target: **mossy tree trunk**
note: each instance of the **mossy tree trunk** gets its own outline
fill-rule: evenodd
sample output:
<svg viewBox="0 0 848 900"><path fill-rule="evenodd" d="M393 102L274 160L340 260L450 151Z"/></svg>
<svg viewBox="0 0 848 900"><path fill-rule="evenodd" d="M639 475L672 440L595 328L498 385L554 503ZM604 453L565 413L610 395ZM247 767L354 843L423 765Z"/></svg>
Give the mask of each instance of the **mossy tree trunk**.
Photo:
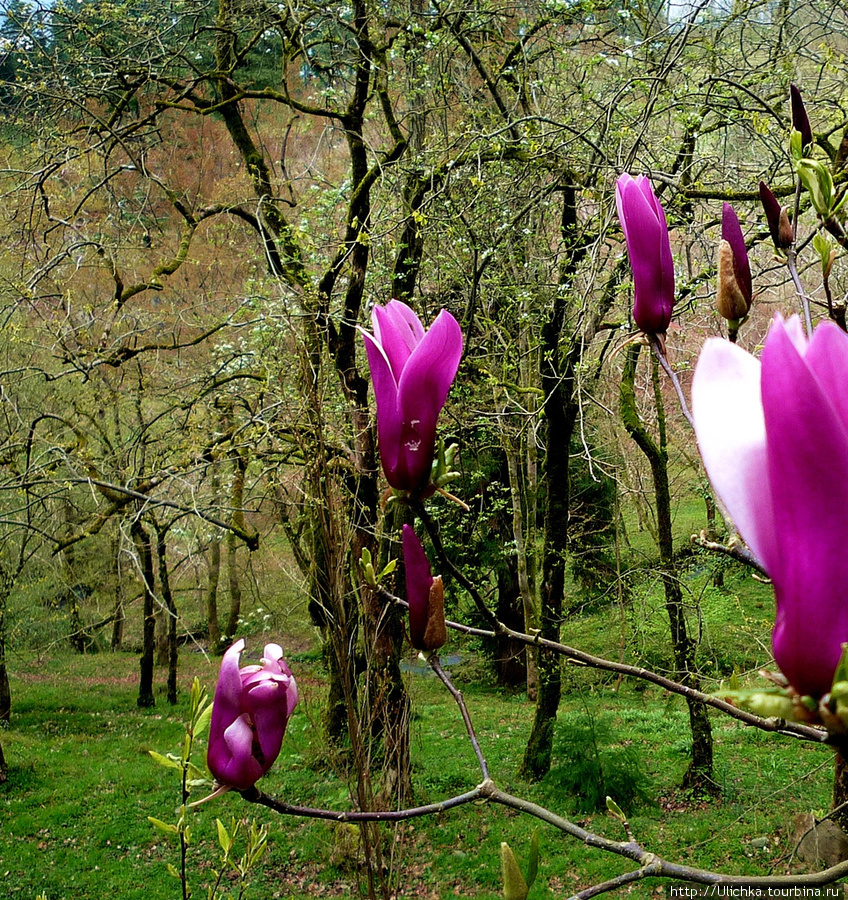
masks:
<svg viewBox="0 0 848 900"><path fill-rule="evenodd" d="M157 538L156 547L161 600L165 610L167 618L166 660L168 668L167 689L167 699L169 704L176 705L178 698L177 676L178 660L178 650L177 633L178 615L170 583L170 575L167 557L167 536L169 525L153 520Z"/></svg>
<svg viewBox="0 0 848 900"><path fill-rule="evenodd" d="M140 679L137 705L142 708L155 706L155 699L153 689L155 640L155 605L153 557L150 537L139 518L131 525L131 533L137 552L143 591L143 625L142 652L140 662Z"/></svg>
<svg viewBox="0 0 848 900"><path fill-rule="evenodd" d="M681 588L673 557L673 535L664 408L659 383L658 367L654 358L652 373L658 423L659 441L654 440L639 415L635 391L635 376L641 345L636 343L629 346L626 353L620 388L620 411L626 430L649 461L655 496L659 556L675 666L675 678L685 685L699 690L699 679L694 660L695 643L688 635ZM702 702L687 698L692 743L690 763L682 786L700 792L714 793L717 787L713 779L713 748L711 728L706 707Z"/></svg>
<svg viewBox="0 0 848 900"><path fill-rule="evenodd" d="M551 315L542 327L540 350L541 383L544 399L545 444L543 475L546 487L540 592L540 634L544 638L558 643L564 596L570 489L568 453L562 450L569 447L574 421L574 398L573 357L569 354L561 355L560 346L564 325L571 277L577 259L572 259L563 270L559 289L555 293ZM541 779L550 769L556 720L561 694L561 657L541 648L538 655L538 689L534 720L520 771L527 778ZM576 191L570 187L564 193L561 229L567 244L574 244L577 225Z"/></svg>

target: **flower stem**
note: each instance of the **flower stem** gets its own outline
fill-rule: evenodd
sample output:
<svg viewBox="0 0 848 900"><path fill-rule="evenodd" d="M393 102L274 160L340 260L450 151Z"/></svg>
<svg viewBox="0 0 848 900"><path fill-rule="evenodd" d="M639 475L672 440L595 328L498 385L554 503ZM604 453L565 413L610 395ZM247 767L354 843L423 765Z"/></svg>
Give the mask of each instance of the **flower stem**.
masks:
<svg viewBox="0 0 848 900"><path fill-rule="evenodd" d="M682 388L676 375L670 366L659 339L654 335L648 335L649 339L650 345L660 364L670 379L674 387L684 416L687 420L694 430L694 421L691 413L688 407Z"/></svg>

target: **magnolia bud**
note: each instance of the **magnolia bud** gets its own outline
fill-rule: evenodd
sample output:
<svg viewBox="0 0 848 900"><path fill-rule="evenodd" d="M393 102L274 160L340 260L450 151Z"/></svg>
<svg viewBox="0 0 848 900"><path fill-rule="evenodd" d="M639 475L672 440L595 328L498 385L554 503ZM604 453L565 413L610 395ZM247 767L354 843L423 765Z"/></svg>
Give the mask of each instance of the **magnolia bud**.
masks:
<svg viewBox="0 0 848 900"><path fill-rule="evenodd" d="M729 243L725 240L721 240L719 244L718 257L718 284L716 298L716 309L723 318L730 320L740 320L748 314L749 304L741 288L735 269L733 252Z"/></svg>
<svg viewBox="0 0 848 900"><path fill-rule="evenodd" d="M447 634L444 610L444 598L443 585L441 576L435 576L430 587L426 624L423 639L424 649L430 651L441 648L447 640Z"/></svg>
<svg viewBox="0 0 848 900"><path fill-rule="evenodd" d="M794 231L785 208L782 208L774 194L762 180L759 185L759 194L766 217L770 233L777 250L788 250L794 242Z"/></svg>
<svg viewBox="0 0 848 900"><path fill-rule="evenodd" d="M806 147L812 144L813 138L811 127L799 89L794 84L790 84L790 95L793 127L801 136L802 147Z"/></svg>

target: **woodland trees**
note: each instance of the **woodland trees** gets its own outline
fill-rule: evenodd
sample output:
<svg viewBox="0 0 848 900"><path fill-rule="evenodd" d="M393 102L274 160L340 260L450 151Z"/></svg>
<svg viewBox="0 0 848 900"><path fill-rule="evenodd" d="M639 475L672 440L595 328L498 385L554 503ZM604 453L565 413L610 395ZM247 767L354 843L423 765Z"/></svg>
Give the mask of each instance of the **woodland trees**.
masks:
<svg viewBox="0 0 848 900"><path fill-rule="evenodd" d="M155 608L168 591L169 515L188 525L208 554L207 611L213 639L222 550L232 599L238 598L238 556L256 549L269 511L284 530L308 585L314 618L324 632L334 684L326 724L364 759L371 734L382 735L392 760L390 782L402 791L408 762L407 701L399 676L401 627L359 575L362 550L388 561L403 514L384 527L369 387L359 335L369 304L399 296L428 319L448 307L461 323L468 344L449 426L462 446L465 492L481 499L467 522L485 522L485 471L502 459L513 505L509 523L525 623L557 641L567 604L566 577L574 515L569 454L590 460L609 421L610 383L619 379L617 349L629 333L626 270L611 201L613 180L623 170L644 171L662 186L680 272L677 310L682 321L718 328L708 303L718 199L732 198L748 209L749 240L766 234L754 205L757 180L767 178L781 197L794 189L785 149L789 81L800 82L837 181L845 176L844 10L837 2L742 1L729 10L694 5L672 20L659 4L304 2L121 2L16 3L4 25L3 148L4 473L4 530L16 576L36 546L73 564L74 548L109 540L140 575L150 642ZM537 715L523 769L536 777L549 768L559 692L559 657L539 656ZM647 382L639 382L638 408L653 430ZM232 638L239 616L235 603L219 633ZM454 521L446 501L434 499L435 520ZM151 701L147 654L139 702ZM686 360L686 335L669 343ZM0 605L0 686L3 667Z"/></svg>

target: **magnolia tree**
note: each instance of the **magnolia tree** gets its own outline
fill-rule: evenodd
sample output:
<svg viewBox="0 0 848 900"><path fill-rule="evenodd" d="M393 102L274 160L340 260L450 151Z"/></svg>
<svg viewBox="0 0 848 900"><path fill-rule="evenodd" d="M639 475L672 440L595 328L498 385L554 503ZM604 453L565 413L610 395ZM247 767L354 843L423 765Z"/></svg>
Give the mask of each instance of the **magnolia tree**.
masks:
<svg viewBox="0 0 848 900"><path fill-rule="evenodd" d="M774 587L777 613L771 642L778 671L766 672L763 684L705 694L681 677L677 681L506 627L489 611L477 586L460 571L446 553L426 501L451 481L455 449L438 440L438 418L460 364L464 338L454 316L443 310L427 330L408 304L395 300L372 310L373 332L362 332L375 392L380 458L388 486L383 505L401 505L409 510L401 541L406 599L395 596L382 585L394 562L378 574L368 553L360 560L364 577L387 605L408 608L408 635L459 708L479 769L480 783L448 799L423 806L379 811L306 808L266 794L256 784L274 763L298 697L295 681L276 643L266 646L262 664L238 668L243 641L236 642L224 656L213 706L207 760L216 787L203 803L228 790L282 815L318 818L347 823L393 822L445 812L478 800L499 804L528 815L586 845L587 851L615 854L634 862L630 872L578 891L574 897L587 898L650 878L670 878L703 885L778 888L829 884L848 873L848 861L802 876L739 876L678 864L639 842L624 813L611 798L607 804L617 835L594 834L550 809L502 790L476 735L470 712L439 661L449 628L466 635L501 634L583 664L647 680L753 727L835 747L838 761L845 750L848 725L848 613L843 576L848 562L844 533L848 496L848 403L842 393L848 370L848 336L833 320L815 324L796 269L797 225L805 186L819 219L814 227L826 282L833 260L833 250L818 233L824 229L844 241L841 200L811 154L809 127L799 94L793 89L794 127L791 140L800 185L791 217L762 185L766 220L779 257L789 268L797 288L802 315L775 316L759 358L735 344L754 297L744 234L731 206L723 205L715 306L727 322L728 339L712 337L704 345L693 377L691 413L667 358L665 338L675 303L673 258L664 210L647 178L625 174L617 180L616 199L633 274L635 301L632 315L641 334L630 340L647 343L676 385L686 417L693 426L705 468L734 538L711 549L735 556L769 576ZM433 568L453 578L471 595L491 627L483 629L445 620L442 580ZM184 774L183 808L177 825L156 824L184 836L190 816L185 774L191 771L191 744L210 712L197 686L192 698L192 722L181 764ZM524 873L507 845L502 845L503 894L509 900L526 898L536 874L537 849ZM267 832L253 828L244 870L258 862ZM416 532L427 531L434 555L431 561ZM220 840L226 857L232 842L225 828ZM181 880L187 897L185 854Z"/></svg>

